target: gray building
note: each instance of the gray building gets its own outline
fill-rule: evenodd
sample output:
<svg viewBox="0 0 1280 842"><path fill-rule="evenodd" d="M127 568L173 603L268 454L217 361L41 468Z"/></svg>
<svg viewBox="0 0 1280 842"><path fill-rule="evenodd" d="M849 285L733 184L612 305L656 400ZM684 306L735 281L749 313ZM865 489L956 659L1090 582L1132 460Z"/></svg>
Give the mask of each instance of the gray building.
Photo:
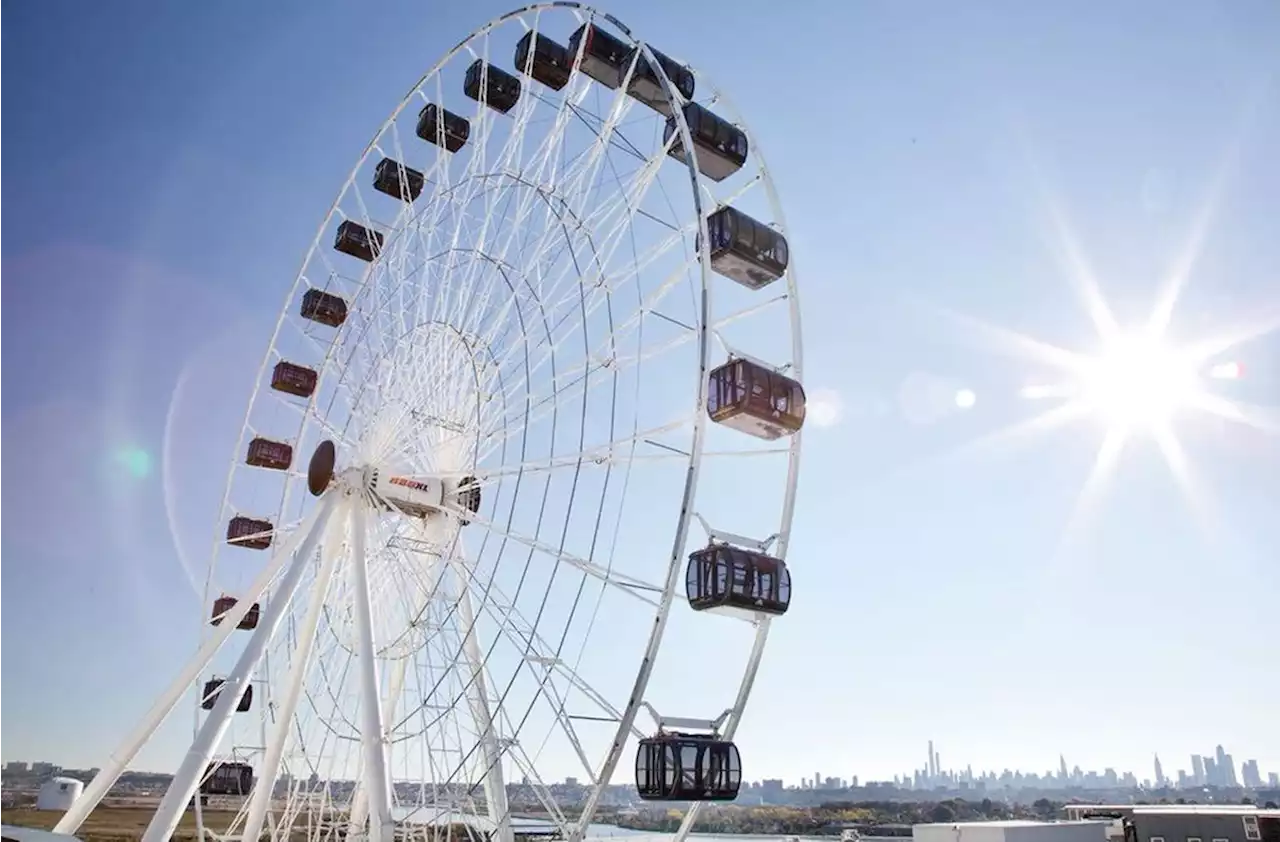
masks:
<svg viewBox="0 0 1280 842"><path fill-rule="evenodd" d="M1280 810L1260 810L1255 807L1242 805L1237 807L1218 805L1199 807L1181 805L1174 809L1162 806L1149 806L1135 807L1130 815L1124 818L1124 835L1126 842L1280 842Z"/></svg>

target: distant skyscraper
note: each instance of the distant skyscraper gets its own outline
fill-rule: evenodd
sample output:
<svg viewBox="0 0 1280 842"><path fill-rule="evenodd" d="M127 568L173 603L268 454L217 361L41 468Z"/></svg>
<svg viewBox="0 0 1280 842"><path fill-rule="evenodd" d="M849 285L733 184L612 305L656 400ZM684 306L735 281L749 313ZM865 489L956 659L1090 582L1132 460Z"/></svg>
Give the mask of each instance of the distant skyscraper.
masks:
<svg viewBox="0 0 1280 842"><path fill-rule="evenodd" d="M1154 757L1154 776L1155 786L1158 788L1162 788L1166 785L1166 781L1161 762L1157 753Z"/></svg>
<svg viewBox="0 0 1280 842"><path fill-rule="evenodd" d="M1204 759L1199 755L1191 755L1192 765L1192 779L1195 786L1203 786L1207 783Z"/></svg>
<svg viewBox="0 0 1280 842"><path fill-rule="evenodd" d="M929 755L928 762L928 777L931 782L936 775L934 747L933 741L929 739L928 746L928 751Z"/></svg>
<svg viewBox="0 0 1280 842"><path fill-rule="evenodd" d="M1234 759L1231 754L1224 754L1221 762L1222 786L1234 787L1239 786Z"/></svg>
<svg viewBox="0 0 1280 842"><path fill-rule="evenodd" d="M1060 763L1059 774L1060 780L1064 782L1068 781L1070 777L1064 755L1060 754Z"/></svg>

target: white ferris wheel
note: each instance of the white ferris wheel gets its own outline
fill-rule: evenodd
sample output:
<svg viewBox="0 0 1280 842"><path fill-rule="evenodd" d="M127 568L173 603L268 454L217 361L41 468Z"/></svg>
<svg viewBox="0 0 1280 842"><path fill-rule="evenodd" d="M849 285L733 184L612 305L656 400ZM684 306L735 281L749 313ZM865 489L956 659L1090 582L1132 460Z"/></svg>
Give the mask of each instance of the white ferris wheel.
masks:
<svg viewBox="0 0 1280 842"><path fill-rule="evenodd" d="M451 50L408 93L366 147L320 227L280 314L232 461L209 568L201 648L57 827L74 833L172 710L186 698L196 707L193 740L144 838L164 841L190 809L204 839L442 839L457 833L508 842L533 830L580 841L601 809L629 798L695 802L680 831L687 834L701 802L736 798L744 770L734 741L773 617L787 611L792 583L784 561L794 504L804 400L796 278L777 197L755 141L724 95L701 73L641 41L616 19L572 2L530 5L491 22Z"/></svg>

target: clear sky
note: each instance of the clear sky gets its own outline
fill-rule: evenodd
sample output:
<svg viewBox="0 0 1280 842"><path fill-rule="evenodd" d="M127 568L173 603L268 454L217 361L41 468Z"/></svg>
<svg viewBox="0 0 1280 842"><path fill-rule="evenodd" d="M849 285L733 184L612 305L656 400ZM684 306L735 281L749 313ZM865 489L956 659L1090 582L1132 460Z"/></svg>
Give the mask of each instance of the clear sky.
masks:
<svg viewBox="0 0 1280 842"><path fill-rule="evenodd" d="M645 1L609 7L645 39L700 66L730 92L769 155L802 267L808 389L841 407L837 420L808 434L791 557L798 584L795 608L777 625L741 736L753 777L825 774L882 777L923 765L925 740L935 739L946 766L1053 768L1061 751L1071 764L1150 771L1154 751L1170 773L1217 744L1278 771L1280 455L1277 434L1188 410L1173 421L1184 457L1171 465L1152 435L1134 434L1084 511L1076 504L1106 433L1097 417L947 457L963 444L1042 411L1018 392L1045 379L1045 366L940 313L950 310L1086 353L1099 345L1061 234L1068 229L1122 326L1144 323L1172 275L1187 275L1167 332L1174 344L1261 325L1280 311L1280 8L1271 2L984 3ZM199 567L248 382L293 273L343 176L386 113L437 56L507 5L500 3L235 2L208 4L7 3L4 10L3 447L3 759L48 759L69 766L97 766L190 654L201 606L183 566ZM1280 405L1280 340L1272 333L1215 356L1244 361L1246 377L1213 385L1216 395L1255 405ZM138 761L146 768L173 768L189 721L185 713ZM961 411L948 397L972 389L975 405Z"/></svg>

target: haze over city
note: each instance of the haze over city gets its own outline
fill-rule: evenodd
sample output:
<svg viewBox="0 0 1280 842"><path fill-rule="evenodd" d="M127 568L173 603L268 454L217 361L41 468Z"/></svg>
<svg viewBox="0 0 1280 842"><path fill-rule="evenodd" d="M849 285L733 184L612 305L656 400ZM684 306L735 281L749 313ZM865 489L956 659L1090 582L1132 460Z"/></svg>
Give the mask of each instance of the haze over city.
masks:
<svg viewBox="0 0 1280 842"><path fill-rule="evenodd" d="M529 755L502 757L506 779L586 780L611 749L638 670L654 670L612 783L632 787L636 735L662 732L664 718L734 726L745 779L810 789L888 781L908 789L1275 787L1279 764L1279 547L1280 261L1280 6L1261 0L1226 3L1024 4L793 3L655 0L610 6L637 35L723 87L724 123L750 126L752 156L735 178L776 186L789 249L796 264L765 291L717 275L718 320L699 312L701 274L686 273L670 311L642 306L640 271L625 305L657 326L613 357L585 314L576 358L546 380L618 365L696 323L723 325L709 362L768 357L777 379L803 370L803 432L774 447L707 417L697 342L646 370L645 397L557 407L556 428L491 472L557 471L555 491L490 492L464 507L469 462L420 480L380 478L438 498L411 510L454 537L424 549L373 541L361 588L335 586L299 561L297 602L266 650L280 684L315 593L318 667L296 678L313 747L339 722L360 733L355 700L395 684L391 721L417 749L397 754L392 779L424 778L444 754L459 777L482 777L460 745L430 746L431 716L486 718ZM319 502L302 490L326 429L311 390L277 377L282 361L314 374L339 356L314 337L365 321L354 277L441 288L442 313L498 312L483 355L478 330L417 337L384 353L397 373L368 394L397 396L330 465L319 493L350 491L409 422L439 415L426 382L506 364L505 276L469 266L392 275L431 240L425 234L379 264L337 250L330 207L354 164L379 224L481 233L477 207L519 232L490 198L424 218L402 210L358 157L411 86L510 1L379 3L380 26L354 25L348 2L211 4L6 4L2 34L7 108L4 251L4 679L3 760L86 770L105 766L210 635L241 630L190 682L128 769L172 775L189 755L204 680L230 680L258 627L239 618L215 629L218 596L245 594ZM790 579L754 671L760 621L691 609L686 557L726 535L757 553L784 552ZM659 170L676 199L643 241L694 224L678 243L690 255L699 236L687 168L661 148L666 115L622 92L654 167L619 166L574 194L588 220L653 217L627 206L622 180ZM409 553L433 556L463 591L481 590L448 548L469 542L477 569L510 557L470 623L501 642L487 690L441 674L460 663L469 638ZM465 50L437 94L500 140L532 156L565 112L547 85L501 116L464 92ZM427 94L417 90L385 152L433 174L439 146L414 130ZM408 677L359 672L356 650L397 655L451 622L453 640L421 642ZM263 678L255 708L231 720L221 755L262 751ZM605 124L614 89L577 73L564 91L584 90L583 136ZM397 530L384 498L315 540L356 551L341 529ZM355 779L364 760L358 735L323 749L326 778ZM528 246L523 278L589 271ZM645 653L670 564L676 597L656 656ZM639 438L651 449L630 486L608 473ZM323 280L348 297L322 313L299 302ZM777 300L757 327L744 328L729 305ZM289 445L272 480L252 441ZM509 397L459 376L449 399ZM573 690L573 704L548 700L533 666ZM493 35L494 60L514 74L515 37ZM671 418L708 436L654 444ZM438 182L423 181L418 207L446 207ZM562 9L549 35L567 44L578 22ZM516 614L557 624L551 632L505 624ZM531 429L532 364L518 406ZM734 711L745 675L755 677L740 724ZM693 509L682 500L694 461L700 472ZM245 542L264 521L276 544ZM520 515L498 525L498 500ZM750 213L773 213L758 190Z"/></svg>

